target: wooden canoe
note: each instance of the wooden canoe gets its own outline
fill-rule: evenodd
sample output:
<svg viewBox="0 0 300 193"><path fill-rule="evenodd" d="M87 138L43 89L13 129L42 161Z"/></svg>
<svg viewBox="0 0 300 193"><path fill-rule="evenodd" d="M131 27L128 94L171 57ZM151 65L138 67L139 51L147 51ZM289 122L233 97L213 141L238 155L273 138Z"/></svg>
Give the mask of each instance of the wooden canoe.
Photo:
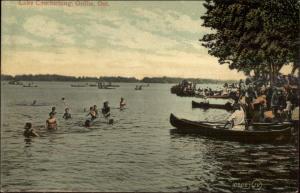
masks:
<svg viewBox="0 0 300 193"><path fill-rule="evenodd" d="M221 104L211 104L202 102L198 102L192 101L192 108L197 108L210 109L208 108L223 109L229 111L233 110L233 108L232 104L228 102L229 103Z"/></svg>
<svg viewBox="0 0 300 193"><path fill-rule="evenodd" d="M177 129L171 129L171 133L194 134L202 136L210 137L223 140L243 142L244 143L260 143L279 144L286 143L291 140L292 133L291 126L283 129L279 129L273 130L271 125L267 130L242 131L237 131L228 129L224 129L221 125L210 125L184 119L180 119L171 113L170 117L170 121L171 125Z"/></svg>

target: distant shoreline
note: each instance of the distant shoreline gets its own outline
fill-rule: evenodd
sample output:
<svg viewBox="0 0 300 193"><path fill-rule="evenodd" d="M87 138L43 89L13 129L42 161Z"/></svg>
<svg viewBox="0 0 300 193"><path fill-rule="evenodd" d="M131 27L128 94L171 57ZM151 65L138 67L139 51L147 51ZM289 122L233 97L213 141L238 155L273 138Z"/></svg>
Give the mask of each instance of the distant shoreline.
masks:
<svg viewBox="0 0 300 193"><path fill-rule="evenodd" d="M213 79L191 78L169 77L164 76L162 77L144 77L144 78L140 80L134 77L111 76L105 76L97 78L98 77L92 77L82 76L78 77L72 76L68 76L53 74L49 74L27 75L14 75L16 76L1 74L1 81L58 81L81 82L113 82L136 83L178 83L182 81L183 80L187 80L198 84L209 83L226 83L224 82L230 83L237 82L237 80L217 80Z"/></svg>

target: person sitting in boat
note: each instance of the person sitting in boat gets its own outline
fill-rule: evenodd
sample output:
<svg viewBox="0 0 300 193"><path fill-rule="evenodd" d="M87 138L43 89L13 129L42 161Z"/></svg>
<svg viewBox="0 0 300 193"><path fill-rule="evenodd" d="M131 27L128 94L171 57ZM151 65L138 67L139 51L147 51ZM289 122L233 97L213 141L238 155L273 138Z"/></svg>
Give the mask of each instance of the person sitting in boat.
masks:
<svg viewBox="0 0 300 193"><path fill-rule="evenodd" d="M50 113L49 112L49 117L52 112L55 116L56 112L56 107L52 107L52 109Z"/></svg>
<svg viewBox="0 0 300 193"><path fill-rule="evenodd" d="M29 122L27 122L24 127L24 131L23 135L28 138L31 137L39 137L39 134L32 128L32 124Z"/></svg>
<svg viewBox="0 0 300 193"><path fill-rule="evenodd" d="M105 118L108 118L110 115L110 107L108 105L108 101L105 101L103 104L102 113Z"/></svg>
<svg viewBox="0 0 300 193"><path fill-rule="evenodd" d="M55 113L51 112L49 116L50 116L46 121L46 128L50 130L56 130L57 128L57 122L55 117Z"/></svg>
<svg viewBox="0 0 300 193"><path fill-rule="evenodd" d="M207 96L205 96L203 102L205 104L209 104L209 100L208 100Z"/></svg>
<svg viewBox="0 0 300 193"><path fill-rule="evenodd" d="M91 116L91 120L93 120L97 118L96 111L95 113L94 107L90 107L90 112L89 110L88 117L90 115Z"/></svg>
<svg viewBox="0 0 300 193"><path fill-rule="evenodd" d="M239 105L235 105L234 107L234 111L232 115L227 119L227 124L226 122L225 127L229 124L231 124L232 125L230 129L233 130L240 131L244 131L245 129L245 113L241 106Z"/></svg>
<svg viewBox="0 0 300 193"><path fill-rule="evenodd" d="M65 112L63 116L64 119L70 119L71 118L71 114L69 112L69 108L65 108Z"/></svg>
<svg viewBox="0 0 300 193"><path fill-rule="evenodd" d="M123 110L124 109L126 105L125 101L123 97L121 97L120 102L120 109Z"/></svg>
<svg viewBox="0 0 300 193"><path fill-rule="evenodd" d="M228 85L226 82L222 91L222 96L225 96L229 94L228 89Z"/></svg>

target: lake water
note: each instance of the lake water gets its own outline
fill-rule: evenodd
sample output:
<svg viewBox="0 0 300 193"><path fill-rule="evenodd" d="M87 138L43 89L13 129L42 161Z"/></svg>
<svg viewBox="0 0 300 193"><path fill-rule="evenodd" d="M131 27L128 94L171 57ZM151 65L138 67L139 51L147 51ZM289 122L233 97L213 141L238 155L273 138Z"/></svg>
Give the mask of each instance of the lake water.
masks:
<svg viewBox="0 0 300 193"><path fill-rule="evenodd" d="M253 145L214 140L206 138L169 134L172 127L169 122L170 113L192 120L225 120L229 115L226 111L218 110L211 110L205 111L191 108L191 101L200 99L184 97L180 97L170 94L170 84L152 84L141 91L134 91L135 84L120 83L121 87L111 90L101 90L95 87L74 88L67 82L36 82L38 88L26 88L10 85L2 81L1 93L1 191L132 191L160 191L169 192L173 191L232 192L245 192L251 190L259 192L295 192L297 188L298 160L298 152L295 145L289 144L281 146L265 145ZM83 109L95 104L101 109L103 100L108 100L112 108L111 112L115 122L114 125L108 125L102 117L90 128L81 127L88 114ZM52 106L56 106L59 129L55 132L47 132L43 127L50 111ZM22 134L25 122L32 122L33 126L38 128L41 136L30 141L24 139ZM69 120L62 120L65 105L61 102L61 97L65 97L73 117ZM127 104L127 109L123 111L117 109L120 97L124 97ZM26 106L36 100L38 106ZM221 100L212 100L211 103L226 103ZM204 85L215 88L222 85Z"/></svg>

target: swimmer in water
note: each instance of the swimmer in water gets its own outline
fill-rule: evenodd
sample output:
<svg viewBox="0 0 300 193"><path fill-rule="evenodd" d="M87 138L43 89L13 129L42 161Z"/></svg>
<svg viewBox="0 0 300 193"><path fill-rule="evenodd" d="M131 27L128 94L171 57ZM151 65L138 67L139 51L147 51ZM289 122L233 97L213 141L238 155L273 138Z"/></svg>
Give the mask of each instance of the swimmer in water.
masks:
<svg viewBox="0 0 300 193"><path fill-rule="evenodd" d="M56 130L57 128L57 122L55 117L55 113L51 112L49 116L50 116L46 121L46 128L50 130Z"/></svg>
<svg viewBox="0 0 300 193"><path fill-rule="evenodd" d="M70 119L71 118L71 114L69 112L69 108L67 108L66 107L65 112L63 116L64 119Z"/></svg>
<svg viewBox="0 0 300 193"><path fill-rule="evenodd" d="M24 127L24 130L23 135L28 138L33 137L39 137L39 134L32 128L32 124L29 122L27 122Z"/></svg>

